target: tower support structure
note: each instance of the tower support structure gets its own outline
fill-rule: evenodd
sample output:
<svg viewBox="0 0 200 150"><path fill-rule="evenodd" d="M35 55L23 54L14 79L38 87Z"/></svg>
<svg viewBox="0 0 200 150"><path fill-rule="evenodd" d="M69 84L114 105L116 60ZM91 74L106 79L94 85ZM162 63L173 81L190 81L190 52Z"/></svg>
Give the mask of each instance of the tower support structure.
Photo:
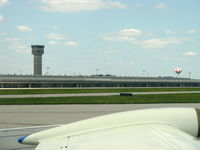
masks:
<svg viewBox="0 0 200 150"><path fill-rule="evenodd" d="M42 56L44 53L44 45L31 45L32 49L32 53L34 57L33 60L34 68L33 73L34 71L34 75L42 75Z"/></svg>

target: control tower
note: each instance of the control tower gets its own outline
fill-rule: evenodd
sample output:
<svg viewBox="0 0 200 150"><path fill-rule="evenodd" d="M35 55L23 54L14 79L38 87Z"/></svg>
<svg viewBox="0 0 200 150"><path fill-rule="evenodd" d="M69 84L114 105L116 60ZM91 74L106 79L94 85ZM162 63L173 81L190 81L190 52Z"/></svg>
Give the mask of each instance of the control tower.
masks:
<svg viewBox="0 0 200 150"><path fill-rule="evenodd" d="M42 56L44 53L44 45L31 45L32 49L32 53L34 56L34 75L42 75Z"/></svg>

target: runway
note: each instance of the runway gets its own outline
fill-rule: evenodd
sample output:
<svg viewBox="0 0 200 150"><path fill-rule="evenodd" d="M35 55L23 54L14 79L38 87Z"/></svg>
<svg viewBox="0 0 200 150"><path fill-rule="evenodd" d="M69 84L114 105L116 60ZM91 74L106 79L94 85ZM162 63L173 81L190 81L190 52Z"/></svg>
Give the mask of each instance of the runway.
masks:
<svg viewBox="0 0 200 150"><path fill-rule="evenodd" d="M120 95L120 93L74 93L70 94L66 93L68 94L33 94L17 95L0 95L0 98L34 98L51 97L66 97L83 96L113 96ZM140 95L157 94L175 94L192 93L200 93L200 91L167 91L169 92L165 91L167 92L121 92L124 93L132 93L132 95Z"/></svg>
<svg viewBox="0 0 200 150"><path fill-rule="evenodd" d="M34 150L34 146L18 144L17 139L22 136L46 129L52 127L51 125L64 124L84 119L102 115L118 112L132 110L148 108L174 107L199 107L200 109L200 104L196 103L190 104L126 104L120 105L122 104L108 105L10 105L12 106L6 105L0 106L0 150Z"/></svg>

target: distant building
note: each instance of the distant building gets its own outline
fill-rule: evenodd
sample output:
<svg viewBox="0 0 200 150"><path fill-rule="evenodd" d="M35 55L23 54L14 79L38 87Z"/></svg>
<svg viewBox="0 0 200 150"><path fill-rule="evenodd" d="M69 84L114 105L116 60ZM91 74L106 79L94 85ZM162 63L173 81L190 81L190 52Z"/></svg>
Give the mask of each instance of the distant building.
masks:
<svg viewBox="0 0 200 150"><path fill-rule="evenodd" d="M46 76L24 75L0 75L0 88L47 88L52 87L50 88L61 87L59 88L66 87L74 87L78 88L83 87L200 87L200 80L198 79L181 78L167 77L128 77L106 76L49 76L51 75Z"/></svg>

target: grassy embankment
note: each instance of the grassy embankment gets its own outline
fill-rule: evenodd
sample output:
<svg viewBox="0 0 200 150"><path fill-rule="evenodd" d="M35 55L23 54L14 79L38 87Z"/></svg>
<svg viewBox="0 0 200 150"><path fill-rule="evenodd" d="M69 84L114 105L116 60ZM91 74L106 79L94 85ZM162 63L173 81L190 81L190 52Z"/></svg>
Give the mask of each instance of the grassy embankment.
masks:
<svg viewBox="0 0 200 150"><path fill-rule="evenodd" d="M0 105L18 105L25 104L23 105L38 104L129 104L148 103L199 103L200 101L200 94L161 94L159 95L143 95L125 96L101 96L73 97L64 97L44 98L18 98L0 99Z"/></svg>
<svg viewBox="0 0 200 150"><path fill-rule="evenodd" d="M80 89L76 88L78 89L0 89L0 95L10 95L27 94L56 94L73 93L111 93L128 92L153 92L170 91L200 91L200 88L111 88L93 89Z"/></svg>

